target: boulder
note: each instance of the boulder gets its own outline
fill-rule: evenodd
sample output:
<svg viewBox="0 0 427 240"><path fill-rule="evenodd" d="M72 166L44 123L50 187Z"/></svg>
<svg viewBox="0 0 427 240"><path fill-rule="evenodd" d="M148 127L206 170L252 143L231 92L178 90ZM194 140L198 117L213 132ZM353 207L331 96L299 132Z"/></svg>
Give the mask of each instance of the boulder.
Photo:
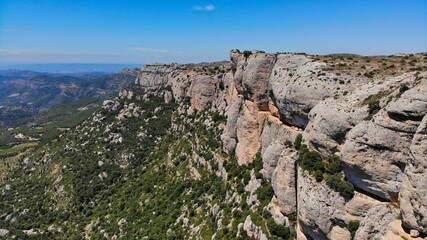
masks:
<svg viewBox="0 0 427 240"><path fill-rule="evenodd" d="M5 237L9 234L9 230L5 229L0 229L0 237L4 238Z"/></svg>

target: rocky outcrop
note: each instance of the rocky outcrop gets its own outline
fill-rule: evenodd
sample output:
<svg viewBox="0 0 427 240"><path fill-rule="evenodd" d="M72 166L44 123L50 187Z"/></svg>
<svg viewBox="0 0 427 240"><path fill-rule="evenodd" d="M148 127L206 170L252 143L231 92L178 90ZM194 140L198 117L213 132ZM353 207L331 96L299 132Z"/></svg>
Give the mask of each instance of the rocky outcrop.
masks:
<svg viewBox="0 0 427 240"><path fill-rule="evenodd" d="M196 76L192 82L192 84L190 88L191 104L191 105L200 110L207 106L207 105L213 101L213 97L215 96L215 92L216 84L219 80L214 78L217 78L212 76L206 75L202 75L200 76Z"/></svg>
<svg viewBox="0 0 427 240"><path fill-rule="evenodd" d="M352 72L351 67L354 63L318 61L317 57L301 54L271 54L258 51L244 51L232 50L230 63L147 65L142 68L136 82L148 90L164 87L165 101L188 99L191 107L183 110L187 113L205 109L208 105L212 111L228 117L221 136L224 152L235 156L239 165L246 165L252 162L259 151L263 161L262 175L271 182L275 195L274 199L275 205L269 208L274 214L276 222L282 223L287 215L298 214L299 231L315 239L351 239L346 227L350 220L362 220L363 224L356 235L357 239L382 238L400 230L393 226L397 210L374 198L379 197L385 201L400 200L403 224L410 229L425 233L427 224L426 195L426 132L427 96L426 73L411 72L386 77ZM287 146L294 141L298 133L302 133L304 141L310 150L318 151L325 157L333 153L341 157L346 178L360 190L353 199L347 201L323 182L317 182L307 173L296 169L295 164L299 154ZM249 217L245 223L247 231L260 238ZM349 67L340 72L333 69L336 65ZM372 70L378 66L362 66ZM113 107L113 103L108 103L106 107Z"/></svg>
<svg viewBox="0 0 427 240"><path fill-rule="evenodd" d="M298 134L302 132L299 128L292 127L285 125L276 117L268 115L266 119L266 122L263 128L261 138L261 153L263 161L264 176L268 179L270 179L280 159L290 154L290 152L284 152L289 150L289 146L285 144L288 142L293 142Z"/></svg>
<svg viewBox="0 0 427 240"><path fill-rule="evenodd" d="M157 87L167 83L169 81L181 70L183 70L183 65L173 64L148 64L142 67L138 76L136 79L135 83L140 85L148 89Z"/></svg>
<svg viewBox="0 0 427 240"><path fill-rule="evenodd" d="M272 68L275 62L275 56L264 52L254 51L241 53L237 50L233 50L230 54L233 73L237 91L247 99L255 103L260 110L268 110L268 80L270 76Z"/></svg>
<svg viewBox="0 0 427 240"><path fill-rule="evenodd" d="M295 166L295 162L298 157L298 153L291 150L285 150L280 157L277 165L272 174L271 180L272 186L276 194L281 212L286 215L294 215L297 209L296 202L297 202L296 198L297 194L296 195Z"/></svg>
<svg viewBox="0 0 427 240"><path fill-rule="evenodd" d="M277 61L273 69L269 82L269 88L282 117L288 124L300 127L305 127L308 122L308 113L319 101L324 99L330 95L330 91L325 90L325 86L316 86L320 81L315 78L316 75L325 64L318 62L314 62L311 57L305 55L293 54L279 54L277 57Z"/></svg>
<svg viewBox="0 0 427 240"><path fill-rule="evenodd" d="M398 210L385 204L377 204L370 209L366 215L366 217L361 220L359 227L354 238L355 240L376 239L387 239L382 237L389 228L390 223L391 223L395 220L399 213Z"/></svg>
<svg viewBox="0 0 427 240"><path fill-rule="evenodd" d="M324 182L318 182L307 172L298 167L297 179L297 189L298 223L303 233L314 239L335 239L333 236L341 235L341 239L352 239L346 227L351 220L359 220L363 217L369 214L370 209L375 205L382 203L357 191L352 199L347 201Z"/></svg>
<svg viewBox="0 0 427 240"><path fill-rule="evenodd" d="M422 122L418 128L410 146L411 153L411 157L405 169L399 198L400 202L402 218L404 225L410 229L414 229L427 235L427 158L426 160L427 152L427 115L423 118Z"/></svg>
<svg viewBox="0 0 427 240"><path fill-rule="evenodd" d="M250 216L248 215L244 223L243 228L246 232L249 237L252 237L258 240L265 240L269 239L267 237L260 227L253 223Z"/></svg>
<svg viewBox="0 0 427 240"><path fill-rule="evenodd" d="M259 112L256 104L250 101L246 100L242 103L242 107L241 114L237 121L237 137L238 141L235 152L236 157L239 165L247 164L252 162L261 145L261 137L262 129L266 115L265 113Z"/></svg>
<svg viewBox="0 0 427 240"><path fill-rule="evenodd" d="M297 192L298 216L298 222L303 232L314 239L327 239L331 231L334 226L345 226L348 220L345 211L345 200L336 192L331 189L324 183L319 183L315 181L313 177L309 176L308 172L304 172L301 168L298 168L298 180L297 184L298 188Z"/></svg>
<svg viewBox="0 0 427 240"><path fill-rule="evenodd" d="M424 83L420 83L402 94L401 96L387 104L374 116L372 121L363 121L358 124L348 133L345 143L341 152L344 163L344 170L347 178L358 187L374 194L388 200L397 200L405 167L411 156L409 148L413 137L422 117L427 113L427 90Z"/></svg>
<svg viewBox="0 0 427 240"><path fill-rule="evenodd" d="M243 102L243 97L239 95L240 96L236 96L236 98L232 103L227 112L228 117L227 118L227 123L224 132L221 136L221 140L223 141L224 149L225 152L230 153L228 154L233 153L237 143L236 139L237 137L237 121L239 117L240 110Z"/></svg>

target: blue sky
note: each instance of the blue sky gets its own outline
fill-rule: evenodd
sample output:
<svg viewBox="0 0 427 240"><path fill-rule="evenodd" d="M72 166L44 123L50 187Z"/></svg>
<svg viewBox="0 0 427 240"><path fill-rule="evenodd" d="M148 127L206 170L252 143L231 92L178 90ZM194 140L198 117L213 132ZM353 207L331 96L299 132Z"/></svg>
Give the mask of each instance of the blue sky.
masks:
<svg viewBox="0 0 427 240"><path fill-rule="evenodd" d="M229 51L236 48L242 50L257 49L269 52L305 52L311 54L341 53L345 52L366 55L386 55L403 52L412 53L427 51L427 0L392 0L318 1L298 0L241 1L237 0L221 1L143 1L120 0L116 1L48 0L0 0L0 64L35 63L107 63L193 62L227 60Z"/></svg>

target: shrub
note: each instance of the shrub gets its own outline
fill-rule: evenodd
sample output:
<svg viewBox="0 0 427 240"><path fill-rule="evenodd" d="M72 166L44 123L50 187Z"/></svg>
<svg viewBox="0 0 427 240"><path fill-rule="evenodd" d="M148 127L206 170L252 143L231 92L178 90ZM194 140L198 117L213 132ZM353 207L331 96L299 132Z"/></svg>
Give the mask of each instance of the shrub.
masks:
<svg viewBox="0 0 427 240"><path fill-rule="evenodd" d="M266 219L270 218L271 217L273 216L271 214L268 210L264 209L262 211L262 216Z"/></svg>
<svg viewBox="0 0 427 240"><path fill-rule="evenodd" d="M354 236L358 228L359 228L360 222L359 220L351 220L347 226L347 230L349 230L349 232L350 232L352 236Z"/></svg>
<svg viewBox="0 0 427 240"><path fill-rule="evenodd" d="M317 182L321 182L323 179L323 173L319 170L318 169L315 173L315 178Z"/></svg>
<svg viewBox="0 0 427 240"><path fill-rule="evenodd" d="M262 157L260 152L259 151L256 155L256 156L253 162L253 167L255 168L255 172L259 172L263 167L263 162Z"/></svg>
<svg viewBox="0 0 427 240"><path fill-rule="evenodd" d="M328 165L327 163L326 169L326 173L329 174L334 175L332 174L340 173L342 169L341 160L337 155L333 154L334 155L330 155L327 159Z"/></svg>
<svg viewBox="0 0 427 240"><path fill-rule="evenodd" d="M289 228L283 225L276 224L273 218L269 218L267 222L267 225L271 233L272 234L282 238L283 239L288 239L290 236L290 232Z"/></svg>
<svg viewBox="0 0 427 240"><path fill-rule="evenodd" d="M344 181L340 181L338 188L338 190L343 197L349 199L351 199L354 195L354 188L353 184L352 184L348 181L342 180Z"/></svg>
<svg viewBox="0 0 427 240"><path fill-rule="evenodd" d="M294 142L294 145L295 149L299 150L301 146L302 140L302 134L298 134Z"/></svg>
<svg viewBox="0 0 427 240"><path fill-rule="evenodd" d="M368 107L369 109L369 114L372 115L379 111L381 109L379 104L379 100L374 101L370 102L369 103Z"/></svg>
<svg viewBox="0 0 427 240"><path fill-rule="evenodd" d="M331 188L340 193L340 195L347 199L351 199L354 195L354 187L349 181L343 180L342 181L342 177L340 173L336 173L338 174L328 175L326 177L326 182Z"/></svg>
<svg viewBox="0 0 427 240"><path fill-rule="evenodd" d="M301 157L307 152L309 152L308 148L306 144L302 144L299 150L300 155Z"/></svg>
<svg viewBox="0 0 427 240"><path fill-rule="evenodd" d="M327 174L325 181L326 179L326 182L332 189L337 190L338 188L338 186L341 181L341 176L342 178L341 174L337 173L338 174L328 175Z"/></svg>
<svg viewBox="0 0 427 240"><path fill-rule="evenodd" d="M244 191L244 186L240 181L237 186L237 189L236 189L239 194L242 194Z"/></svg>
<svg viewBox="0 0 427 240"><path fill-rule="evenodd" d="M366 73L363 75L368 78L373 78L374 74L374 72L370 71L372 72Z"/></svg>
<svg viewBox="0 0 427 240"><path fill-rule="evenodd" d="M320 154L320 153L314 151L305 152L301 160L301 166L302 168L311 172L319 170L324 171L324 165L322 162L322 158Z"/></svg>
<svg viewBox="0 0 427 240"><path fill-rule="evenodd" d="M247 185L249 183L251 176L250 177L250 172L248 171L246 171L243 176L243 180L245 185Z"/></svg>
<svg viewBox="0 0 427 240"><path fill-rule="evenodd" d="M246 60L250 55L252 55L252 52L250 51L244 51L243 54Z"/></svg>
<svg viewBox="0 0 427 240"><path fill-rule="evenodd" d="M274 191L271 185L271 184L266 182L266 183L261 186L261 187L257 189L256 193L258 194L258 198L261 202L270 201L272 198L274 194Z"/></svg>
<svg viewBox="0 0 427 240"><path fill-rule="evenodd" d="M400 93L404 92L409 89L408 85L406 84L402 84L400 87L399 91Z"/></svg>
<svg viewBox="0 0 427 240"><path fill-rule="evenodd" d="M402 84L399 89L399 93L397 94L397 98L399 98L403 93L409 89L408 85L406 84Z"/></svg>

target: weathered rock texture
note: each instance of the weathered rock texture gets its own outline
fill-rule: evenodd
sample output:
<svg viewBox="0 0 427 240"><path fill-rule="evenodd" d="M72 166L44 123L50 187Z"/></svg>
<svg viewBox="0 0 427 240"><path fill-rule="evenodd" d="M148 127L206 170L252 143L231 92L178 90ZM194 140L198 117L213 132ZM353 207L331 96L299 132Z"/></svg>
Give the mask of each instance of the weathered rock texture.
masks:
<svg viewBox="0 0 427 240"><path fill-rule="evenodd" d="M383 108L374 116L372 121L362 121L349 131L346 141L341 152L345 165L346 176L352 183L361 188L376 195L389 200L397 200L405 167L411 157L409 148L416 130L422 118L427 112L427 90L424 80L389 102L385 102ZM408 76L408 80L412 80L413 76ZM393 96L391 92L389 97Z"/></svg>
<svg viewBox="0 0 427 240"><path fill-rule="evenodd" d="M400 193L400 203L403 222L408 228L415 229L426 234L427 234L427 156L427 116L424 117L417 131L410 147L412 156L405 169L405 173L403 177L402 187Z"/></svg>
<svg viewBox="0 0 427 240"><path fill-rule="evenodd" d="M356 193L354 197L349 201L347 201L323 182L317 182L309 173L298 168L297 196L298 206L298 219L300 227L304 233L315 239L337 239L333 236L341 235L341 239L351 239L350 233L345 228L349 221L354 220L358 220L363 216L367 215L370 207L380 202L360 193Z"/></svg>
<svg viewBox="0 0 427 240"><path fill-rule="evenodd" d="M379 67L361 57L356 61L337 56L335 62L323 61L318 57L301 54L271 54L258 51L244 51L232 50L230 62L194 64L152 64L143 66L135 82L149 89L163 89L165 101L190 101L190 109L182 109L183 113L190 114L207 108L228 117L221 137L224 152L235 155L238 165L249 165L260 151L263 161L263 176L270 180L275 193L273 212L278 223L284 222L280 215L298 215L298 239L304 239L303 233L313 239L351 239L350 233L345 229L350 220L361 220L361 226L357 232L356 239L382 238L398 231L396 227L402 221L396 220L399 210L383 202L400 200L403 224L410 229L426 234L427 228L426 190L427 178L427 139L426 135L427 91L426 72L418 69L403 72L394 66L384 67L388 75L377 74ZM318 183L307 173L295 168L298 153L287 146L298 134L302 132L304 141L310 149L320 152L324 157L334 153L342 157L345 177L362 191L357 191L353 199L347 201L323 182ZM265 236L248 218L243 229L259 239Z"/></svg>

